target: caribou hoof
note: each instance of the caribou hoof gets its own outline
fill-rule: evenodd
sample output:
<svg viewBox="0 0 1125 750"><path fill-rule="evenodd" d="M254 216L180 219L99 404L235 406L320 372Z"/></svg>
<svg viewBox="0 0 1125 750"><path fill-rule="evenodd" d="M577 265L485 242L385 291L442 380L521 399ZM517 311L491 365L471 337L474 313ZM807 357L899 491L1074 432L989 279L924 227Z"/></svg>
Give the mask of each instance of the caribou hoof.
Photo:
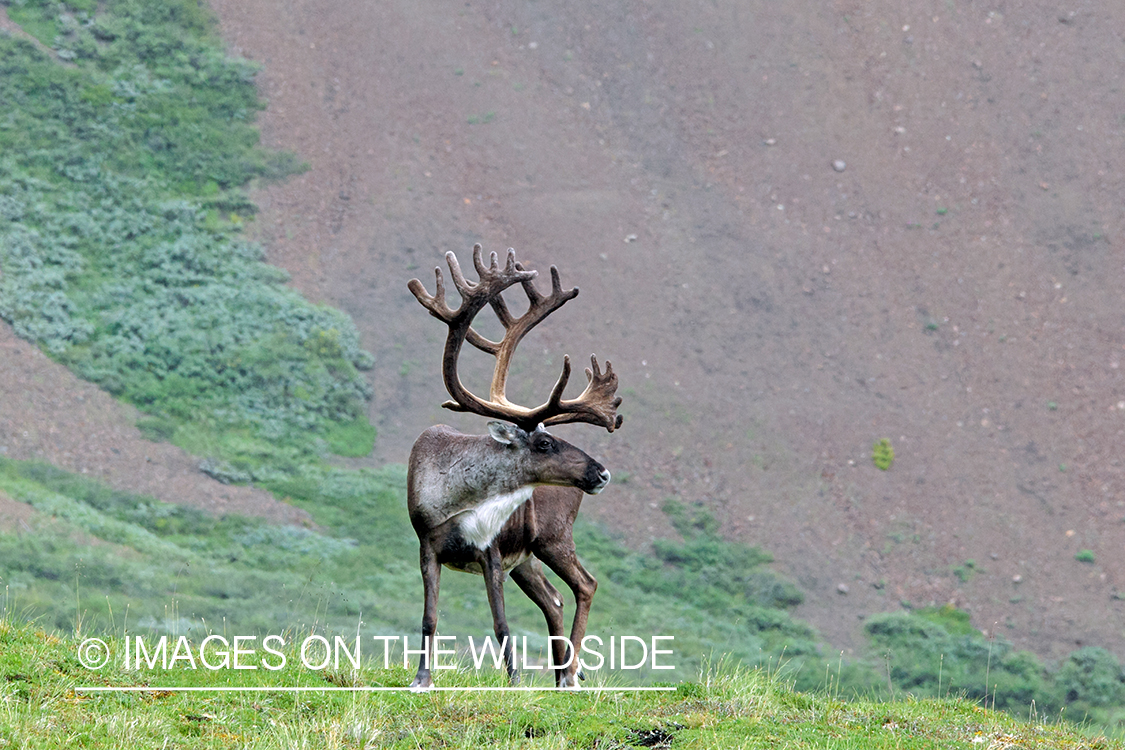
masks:
<svg viewBox="0 0 1125 750"><path fill-rule="evenodd" d="M429 692L433 687L433 683L431 678L427 677L428 678L416 678L413 683L409 686L409 690L416 693Z"/></svg>
<svg viewBox="0 0 1125 750"><path fill-rule="evenodd" d="M573 690L580 690L581 686L576 675L563 675L558 684L558 689Z"/></svg>

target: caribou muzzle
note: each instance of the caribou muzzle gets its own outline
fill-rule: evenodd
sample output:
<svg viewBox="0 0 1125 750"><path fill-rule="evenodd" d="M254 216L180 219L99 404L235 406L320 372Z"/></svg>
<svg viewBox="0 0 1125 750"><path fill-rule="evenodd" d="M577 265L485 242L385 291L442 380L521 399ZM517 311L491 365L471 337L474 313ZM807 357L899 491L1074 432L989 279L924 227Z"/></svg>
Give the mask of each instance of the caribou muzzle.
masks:
<svg viewBox="0 0 1125 750"><path fill-rule="evenodd" d="M591 461L584 478L584 484L581 488L585 492L592 495L597 495L608 485L611 479L611 473L595 461Z"/></svg>

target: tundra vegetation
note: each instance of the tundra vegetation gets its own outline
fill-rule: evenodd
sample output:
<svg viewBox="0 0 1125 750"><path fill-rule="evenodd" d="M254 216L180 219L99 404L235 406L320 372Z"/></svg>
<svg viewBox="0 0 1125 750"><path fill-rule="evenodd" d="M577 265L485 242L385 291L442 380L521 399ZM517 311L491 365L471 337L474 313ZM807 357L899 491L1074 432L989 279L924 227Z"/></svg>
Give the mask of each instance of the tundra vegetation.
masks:
<svg viewBox="0 0 1125 750"><path fill-rule="evenodd" d="M347 693L171 693L162 686L214 686L215 676L205 670L172 674L158 670L147 675L151 692L76 698L75 688L89 684L88 673L76 659L74 637L60 637L0 619L0 661L7 676L0 742L32 750L80 743L82 747L299 748L658 747L711 748L749 747L948 748L1038 748L1056 750L1114 750L1123 744L1102 738L1090 739L1066 724L1016 718L958 697L885 702L865 698L847 701L822 693L798 693L778 674L714 665L668 692L577 694L568 691L545 693L416 694L399 692L359 696ZM335 686L403 686L412 674L402 667L375 673L368 669L322 672L311 676L317 683ZM296 687L312 682L290 649L287 668L267 675L244 671L223 677L225 687L273 685ZM98 672L101 685L132 685L136 675L110 665ZM482 678L469 670L445 673L451 686L480 686ZM498 688L505 678L498 673L483 683Z"/></svg>
<svg viewBox="0 0 1125 750"><path fill-rule="evenodd" d="M279 459L335 449L346 454L369 450L373 432L350 427L364 418L369 388L358 371L372 362L360 348L354 324L338 310L309 303L284 284L286 273L262 261L262 248L241 238L240 226L255 213L243 189L252 178L279 178L301 168L294 156L259 149L253 116L260 107L251 63L227 57L212 35L210 18L195 0L179 2L112 2L100 13L95 3L13 2L7 11L72 65L64 65L24 39L4 38L0 74L0 314L17 331L81 375L148 412L147 431L191 445L237 477L239 455L267 449Z"/></svg>
<svg viewBox="0 0 1125 750"><path fill-rule="evenodd" d="M894 458L894 451L889 439L883 438L873 443L872 456L873 463L880 469L884 471L888 470L893 462Z"/></svg>
<svg viewBox="0 0 1125 750"><path fill-rule="evenodd" d="M311 513L319 529L278 528L249 518L220 518L117 491L46 465L0 458L0 493L37 510L23 527L0 532L5 618L0 624L0 738L20 747L53 747L76 731L101 748L177 734L189 745L227 747L232 737L250 747L423 744L431 736L458 745L529 740L661 744L663 738L702 746L751 740L820 743L831 737L857 747L972 746L981 741L1044 747L1085 746L1068 730L1009 720L957 699L960 695L1023 715L1057 715L1120 727L1125 678L1118 660L1104 649L1082 648L1051 669L998 638L986 639L956 610L919 610L872 616L865 625L872 644L867 656L845 662L789 613L801 592L770 570L768 553L723 539L714 518L698 507L670 500L663 506L680 538L632 551L607 531L587 523L575 527L578 551L601 584L589 632L674 634L677 692L662 698L580 702L561 696L542 699L405 697L386 703L319 697L216 698L149 695L77 700L71 689L89 677L76 663L76 647L75 632L178 634L297 632L410 633L418 623L417 547L406 517L403 468L351 471L330 465L328 454L365 455L375 436L365 417L369 390L359 371L371 364L351 321L341 312L305 301L239 232L255 211L245 192L252 180L280 179L303 168L296 156L262 150L252 120L260 107L252 64L226 56L208 11L195 0L6 0L8 16L41 42L0 35L0 317L60 362L148 414L140 426L151 439L169 440L203 458L203 469L224 482L254 482ZM450 575L442 589L446 632L488 633L491 617L475 580ZM508 614L516 632L543 648L539 613L521 597L511 597ZM407 684L407 671L315 676L322 683ZM765 667L769 674L707 668L708 659ZM498 671L458 677L468 683L503 679ZM121 685L134 676L111 670L99 678ZM935 700L871 703L910 694ZM638 683L668 678L640 672Z"/></svg>

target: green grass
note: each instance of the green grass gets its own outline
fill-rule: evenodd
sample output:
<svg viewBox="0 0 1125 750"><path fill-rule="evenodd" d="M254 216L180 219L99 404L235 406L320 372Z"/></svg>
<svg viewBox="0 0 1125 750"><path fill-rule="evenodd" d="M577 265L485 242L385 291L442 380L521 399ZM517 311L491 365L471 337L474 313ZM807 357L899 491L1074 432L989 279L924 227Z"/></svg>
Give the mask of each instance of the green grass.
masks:
<svg viewBox="0 0 1125 750"><path fill-rule="evenodd" d="M475 693L343 692L221 692L177 693L167 687L248 687L279 686L313 688L405 686L413 674L408 670L367 663L357 670L309 670L300 665L295 650L287 650L288 665L278 672L190 669L125 671L117 658L98 671L84 668L77 657L83 634L58 636L0 619L0 744L30 749L75 746L90 748L152 747L175 748L394 748L449 747L605 748L639 746L689 748L1032 748L1109 750L1124 747L1118 741L1088 737L1066 725L1021 720L957 699L844 702L825 694L795 692L783 677L760 670L709 668L664 693L598 692ZM470 669L442 673L448 686L480 686L481 678ZM150 689L140 693L93 694L77 690L87 686L140 686ZM106 639L114 653L124 648L119 636ZM503 685L498 677L485 681L491 686Z"/></svg>
<svg viewBox="0 0 1125 750"><path fill-rule="evenodd" d="M370 425L365 417L360 417L350 422L333 424L329 427L325 435L325 439L330 450L337 455L349 457L361 457L369 455L373 449L376 436L375 428Z"/></svg>

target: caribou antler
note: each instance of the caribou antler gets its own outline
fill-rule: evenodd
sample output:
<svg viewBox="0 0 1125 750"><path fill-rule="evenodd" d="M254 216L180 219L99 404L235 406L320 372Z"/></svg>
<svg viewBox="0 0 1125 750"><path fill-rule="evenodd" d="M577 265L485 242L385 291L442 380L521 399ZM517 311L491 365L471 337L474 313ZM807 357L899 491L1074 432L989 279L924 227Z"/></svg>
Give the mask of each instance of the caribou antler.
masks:
<svg viewBox="0 0 1125 750"><path fill-rule="evenodd" d="M478 242L473 249L473 260L479 280L476 284L466 279L454 254L448 251L446 258L454 284L461 297L461 304L455 311L446 303L443 276L440 268L435 268L436 294L429 296L420 280L411 279L407 286L421 304L449 327L443 359L443 376L446 387L453 399L442 404L446 408L509 421L529 431L541 423L547 425L582 422L603 426L611 433L622 424L622 417L615 412L622 399L614 397L617 379L608 360L603 374L596 358L591 356L592 367L586 370L588 385L578 398L570 400L561 399L571 373L569 357L564 357L563 371L552 390L547 402L533 409L510 403L505 394L507 377L513 353L524 336L549 315L578 294L579 289L562 290L558 269L551 265L551 294L544 296L532 285L537 272L524 269L515 259L514 249L509 249L504 269L499 267L496 252L491 253L489 266L484 266L482 248ZM467 390L460 381L457 366L460 350L465 341L497 358L487 402ZM472 328L472 320L487 305L491 305L506 331L500 343L489 340ZM530 308L518 319L511 314L501 294L516 283L521 284L528 298Z"/></svg>

